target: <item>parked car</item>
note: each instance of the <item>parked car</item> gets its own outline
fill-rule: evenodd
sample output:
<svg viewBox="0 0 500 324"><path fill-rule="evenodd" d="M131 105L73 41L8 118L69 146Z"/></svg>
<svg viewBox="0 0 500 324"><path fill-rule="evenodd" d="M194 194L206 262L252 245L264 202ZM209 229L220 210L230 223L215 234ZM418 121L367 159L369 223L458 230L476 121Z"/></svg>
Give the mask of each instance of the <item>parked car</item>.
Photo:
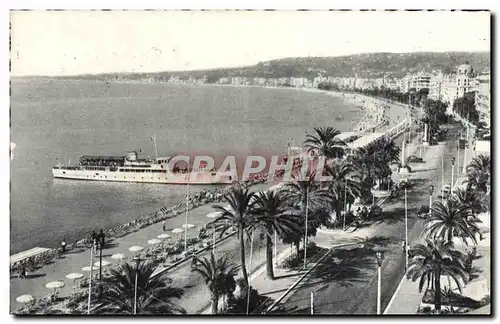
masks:
<svg viewBox="0 0 500 324"><path fill-rule="evenodd" d="M414 156L416 155L412 155L407 158L407 163L424 163L424 160L420 157Z"/></svg>
<svg viewBox="0 0 500 324"><path fill-rule="evenodd" d="M429 214L430 208L429 210L429 206L425 205L424 205L422 206L421 206L417 214L417 218L422 219L426 219Z"/></svg>
<svg viewBox="0 0 500 324"><path fill-rule="evenodd" d="M373 218L378 217L382 215L383 210L380 206L376 205L372 205L369 211L369 218Z"/></svg>

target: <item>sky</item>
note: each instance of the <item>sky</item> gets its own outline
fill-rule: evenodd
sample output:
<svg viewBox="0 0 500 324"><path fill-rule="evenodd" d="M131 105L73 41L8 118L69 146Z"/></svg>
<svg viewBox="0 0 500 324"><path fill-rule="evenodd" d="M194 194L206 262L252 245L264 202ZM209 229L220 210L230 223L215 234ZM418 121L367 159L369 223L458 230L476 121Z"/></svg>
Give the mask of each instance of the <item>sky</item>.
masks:
<svg viewBox="0 0 500 324"><path fill-rule="evenodd" d="M11 28L11 76L91 74L113 72L142 72L190 70L251 65L263 61L288 57L323 56L338 56L362 53L384 52L449 51L490 51L490 14L486 12L452 12L448 11L432 12L372 12L282 11L274 12L252 11L84 11L14 11L10 13Z"/></svg>

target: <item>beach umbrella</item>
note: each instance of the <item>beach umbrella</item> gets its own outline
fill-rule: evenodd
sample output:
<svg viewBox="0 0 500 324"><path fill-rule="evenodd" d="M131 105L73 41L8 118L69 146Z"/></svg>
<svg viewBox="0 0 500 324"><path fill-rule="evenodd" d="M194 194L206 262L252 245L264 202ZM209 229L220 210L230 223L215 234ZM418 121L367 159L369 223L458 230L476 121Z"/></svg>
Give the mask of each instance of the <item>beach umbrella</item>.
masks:
<svg viewBox="0 0 500 324"><path fill-rule="evenodd" d="M183 223L182 228L186 229L184 228L190 229L195 227L195 225L191 224L184 224Z"/></svg>
<svg viewBox="0 0 500 324"><path fill-rule="evenodd" d="M44 286L49 289L53 289L54 293L56 290L56 289L61 288L65 286L64 282L60 281L53 281L48 283Z"/></svg>
<svg viewBox="0 0 500 324"><path fill-rule="evenodd" d="M161 242L161 240L155 239L151 239L147 241L147 243L153 245L162 243Z"/></svg>
<svg viewBox="0 0 500 324"><path fill-rule="evenodd" d="M99 261L98 261L94 263L94 266L99 268L100 266L105 267L111 265L111 262L104 260L103 259L101 265Z"/></svg>
<svg viewBox="0 0 500 324"><path fill-rule="evenodd" d="M140 246L133 246L129 248L129 251L134 252L138 252L143 250L144 248Z"/></svg>
<svg viewBox="0 0 500 324"><path fill-rule="evenodd" d="M167 239L171 237L171 235L164 233L165 234L161 234L156 237L159 239Z"/></svg>
<svg viewBox="0 0 500 324"><path fill-rule="evenodd" d="M64 282L60 281L54 281L47 283L45 286L50 289L55 289L64 287Z"/></svg>
<svg viewBox="0 0 500 324"><path fill-rule="evenodd" d="M176 228L172 230L172 233L177 234L184 232L184 229L182 228Z"/></svg>
<svg viewBox="0 0 500 324"><path fill-rule="evenodd" d="M111 259L121 260L125 258L125 255L121 253L117 253L119 254L113 254L111 257Z"/></svg>
<svg viewBox="0 0 500 324"><path fill-rule="evenodd" d="M24 294L26 295L22 295L16 298L16 301L20 303L26 303L30 302L34 300L33 296L29 294Z"/></svg>
<svg viewBox="0 0 500 324"><path fill-rule="evenodd" d="M85 266L87 267L83 267L82 270L83 271L87 272L94 271L95 271L99 269L99 267L93 266L92 265L92 269L90 266Z"/></svg>
<svg viewBox="0 0 500 324"><path fill-rule="evenodd" d="M73 280L80 279L83 277L83 274L79 273L71 273L65 276L67 277L65 278Z"/></svg>

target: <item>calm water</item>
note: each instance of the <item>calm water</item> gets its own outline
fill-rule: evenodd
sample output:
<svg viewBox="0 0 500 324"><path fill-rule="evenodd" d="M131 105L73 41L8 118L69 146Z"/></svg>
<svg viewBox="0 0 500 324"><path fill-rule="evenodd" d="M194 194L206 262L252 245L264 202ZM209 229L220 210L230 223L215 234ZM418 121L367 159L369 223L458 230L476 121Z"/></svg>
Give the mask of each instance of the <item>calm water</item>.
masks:
<svg viewBox="0 0 500 324"><path fill-rule="evenodd" d="M181 202L185 191L183 187L171 185L116 183L100 183L52 179L51 167L59 161L74 164L80 155L121 155L128 151L141 149L143 155L154 155L154 148L150 137L156 133L159 156L168 156L181 153L200 153L220 157L226 154L241 154L255 153L272 154L283 153L293 137L296 143L303 140L305 132L313 132L312 127L332 125L343 131L349 131L353 123L361 117L359 109L326 95L286 89L241 88L231 87L156 84L97 83L88 81L28 80L16 80L12 82L11 106L11 140L16 146L11 164L11 254L37 246L50 247L56 245L64 238L68 241L83 237L95 229L113 227L154 211L163 205ZM344 118L343 122L334 120L339 112Z"/></svg>

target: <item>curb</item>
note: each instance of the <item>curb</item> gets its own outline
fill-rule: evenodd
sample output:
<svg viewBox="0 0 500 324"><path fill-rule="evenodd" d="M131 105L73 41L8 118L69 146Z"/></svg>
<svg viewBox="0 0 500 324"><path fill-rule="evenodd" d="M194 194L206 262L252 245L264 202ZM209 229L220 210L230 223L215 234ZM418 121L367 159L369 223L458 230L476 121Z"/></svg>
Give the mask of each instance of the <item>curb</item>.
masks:
<svg viewBox="0 0 500 324"><path fill-rule="evenodd" d="M407 273L404 273L402 278L394 293L385 309L383 313L383 315L386 315L389 310L399 291L405 279L405 274Z"/></svg>
<svg viewBox="0 0 500 324"><path fill-rule="evenodd" d="M265 271L266 271L266 263L264 263L261 267L257 268L254 272L250 274L249 279L249 283L250 283ZM284 251L277 255L276 262L281 260L291 255L294 252L290 252L290 249L286 248ZM211 312L211 308L210 303L201 313L201 314L206 315L213 315L209 312Z"/></svg>

